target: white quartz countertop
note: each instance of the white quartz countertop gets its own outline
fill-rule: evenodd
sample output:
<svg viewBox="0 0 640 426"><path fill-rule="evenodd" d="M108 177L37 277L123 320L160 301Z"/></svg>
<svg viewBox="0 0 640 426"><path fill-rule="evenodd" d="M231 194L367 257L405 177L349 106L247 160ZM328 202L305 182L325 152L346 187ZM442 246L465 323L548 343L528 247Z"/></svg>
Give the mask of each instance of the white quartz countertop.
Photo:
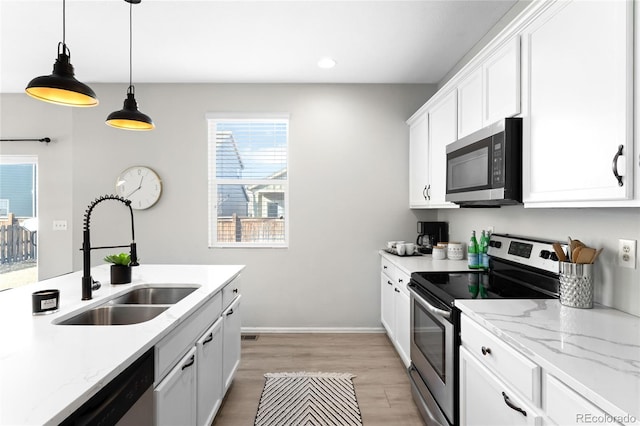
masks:
<svg viewBox="0 0 640 426"><path fill-rule="evenodd" d="M228 283L238 276L244 267L239 265L141 265L133 269L132 284L109 285L109 265L102 265L91 269L93 278L103 283L101 288L93 293L93 300L81 301L81 272L76 272L22 287L0 292L0 425L31 425L58 424L138 358L211 298ZM110 326L55 325L53 321L102 303L111 296L125 292L133 287L151 285L199 285L198 289L153 319L139 324ZM48 315L32 315L31 295L35 290L60 289L60 310Z"/></svg>
<svg viewBox="0 0 640 426"><path fill-rule="evenodd" d="M447 259L441 260L434 260L431 254L426 254L419 256L400 256L389 253L380 249L379 254L404 272L409 275L414 272L446 272L465 271L469 270L467 260L451 260Z"/></svg>
<svg viewBox="0 0 640 426"><path fill-rule="evenodd" d="M463 312L542 367L547 372L555 376L610 415L630 419L629 424L640 424L640 318L623 312L596 304L593 309L580 309L564 306L557 300L512 300L456 300L456 304Z"/></svg>

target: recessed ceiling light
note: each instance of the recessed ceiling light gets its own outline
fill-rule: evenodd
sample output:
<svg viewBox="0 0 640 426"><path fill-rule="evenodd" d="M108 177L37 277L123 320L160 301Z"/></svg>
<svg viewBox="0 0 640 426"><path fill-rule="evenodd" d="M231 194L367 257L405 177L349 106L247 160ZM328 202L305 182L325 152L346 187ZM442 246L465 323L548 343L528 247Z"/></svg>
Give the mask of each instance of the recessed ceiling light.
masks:
<svg viewBox="0 0 640 426"><path fill-rule="evenodd" d="M319 60L317 64L319 68L329 69L335 67L336 63L337 62L333 59L329 57L324 57Z"/></svg>

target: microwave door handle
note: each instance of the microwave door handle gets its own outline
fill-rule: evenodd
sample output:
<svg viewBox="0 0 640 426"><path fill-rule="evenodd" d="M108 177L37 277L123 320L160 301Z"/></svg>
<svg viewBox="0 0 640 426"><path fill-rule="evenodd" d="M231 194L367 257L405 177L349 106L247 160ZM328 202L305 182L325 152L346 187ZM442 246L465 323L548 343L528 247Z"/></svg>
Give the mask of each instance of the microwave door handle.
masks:
<svg viewBox="0 0 640 426"><path fill-rule="evenodd" d="M417 299L423 307L424 307L430 312L435 315L445 318L447 320L451 320L451 312L437 308L428 302L423 298L412 288L414 286L410 283L407 287L413 297Z"/></svg>

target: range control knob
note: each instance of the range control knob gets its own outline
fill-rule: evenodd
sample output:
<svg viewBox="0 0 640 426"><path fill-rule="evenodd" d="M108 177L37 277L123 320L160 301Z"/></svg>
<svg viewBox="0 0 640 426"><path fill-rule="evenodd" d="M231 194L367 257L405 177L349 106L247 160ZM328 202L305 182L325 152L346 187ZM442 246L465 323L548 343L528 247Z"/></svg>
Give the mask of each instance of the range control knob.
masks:
<svg viewBox="0 0 640 426"><path fill-rule="evenodd" d="M551 254L551 252L547 250L542 250L539 255L541 258L545 259L549 259Z"/></svg>
<svg viewBox="0 0 640 426"><path fill-rule="evenodd" d="M558 257L555 252L552 252L550 256L550 259L553 261L558 261Z"/></svg>
<svg viewBox="0 0 640 426"><path fill-rule="evenodd" d="M501 249L502 244L503 243L499 241L495 241L494 247L499 249L500 247Z"/></svg>

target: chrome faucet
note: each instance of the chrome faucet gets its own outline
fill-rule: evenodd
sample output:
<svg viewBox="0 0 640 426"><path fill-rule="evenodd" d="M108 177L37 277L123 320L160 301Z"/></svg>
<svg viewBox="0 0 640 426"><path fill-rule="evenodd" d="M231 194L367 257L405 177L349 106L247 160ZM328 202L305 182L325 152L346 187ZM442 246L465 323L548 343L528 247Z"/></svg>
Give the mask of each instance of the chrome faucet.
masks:
<svg viewBox="0 0 640 426"><path fill-rule="evenodd" d="M83 266L82 289L82 300L88 300L92 299L92 290L96 290L100 288L100 282L94 281L90 274L91 264L91 258L90 256L91 250L115 248L130 247L130 257L131 259L130 266L138 266L134 227L133 210L131 207L131 201L122 197L114 195L105 195L95 199L90 205L85 212L84 218L83 241L81 250L83 251ZM92 212L96 205L105 200L115 200L123 203L130 209L132 242L128 245L105 246L99 247L91 247L90 240L90 217Z"/></svg>

